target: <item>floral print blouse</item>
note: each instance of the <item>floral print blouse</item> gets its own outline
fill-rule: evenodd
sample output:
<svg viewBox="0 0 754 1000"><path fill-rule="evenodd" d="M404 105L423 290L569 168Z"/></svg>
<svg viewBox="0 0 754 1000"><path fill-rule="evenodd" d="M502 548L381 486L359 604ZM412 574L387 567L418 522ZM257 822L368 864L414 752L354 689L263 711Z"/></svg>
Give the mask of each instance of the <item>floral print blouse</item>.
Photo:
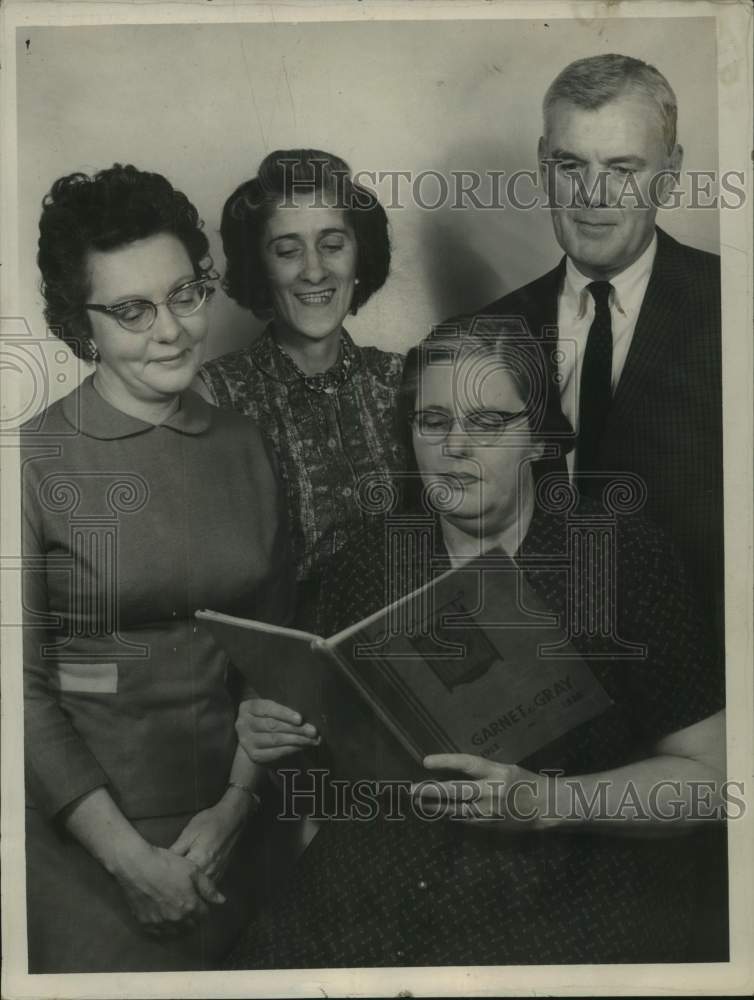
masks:
<svg viewBox="0 0 754 1000"><path fill-rule="evenodd" d="M396 404L404 357L372 347L358 347L343 330L339 360L328 372L307 377L278 345L269 327L255 344L206 363L198 373L217 405L254 417L273 444L287 495L294 558L299 582L319 577L330 557L366 526L370 518L367 498L376 475L388 482L392 473L405 467L404 450L396 422Z"/></svg>

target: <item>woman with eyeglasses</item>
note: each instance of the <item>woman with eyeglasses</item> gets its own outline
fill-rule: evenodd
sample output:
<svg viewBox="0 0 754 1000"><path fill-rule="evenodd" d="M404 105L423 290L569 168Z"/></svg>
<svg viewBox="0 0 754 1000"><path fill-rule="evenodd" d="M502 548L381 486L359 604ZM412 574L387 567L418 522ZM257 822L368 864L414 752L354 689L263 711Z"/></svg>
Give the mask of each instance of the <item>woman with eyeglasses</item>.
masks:
<svg viewBox="0 0 754 1000"><path fill-rule="evenodd" d="M330 558L369 522L369 514L358 501L360 480L377 473L386 479L403 464L403 454L393 420L403 358L398 354L354 343L344 325L347 317L360 311L387 280L391 258L386 212L373 193L353 180L347 162L331 153L310 148L272 151L261 163L256 176L242 183L225 202L220 229L227 263L223 285L230 298L268 324L262 335L248 347L208 362L200 371L199 389L211 402L254 417L273 444L287 496L298 587L298 618L305 621L319 597L321 576Z"/></svg>
<svg viewBox="0 0 754 1000"><path fill-rule="evenodd" d="M38 257L48 325L92 371L79 387L26 424L22 433L25 638L24 653L27 802L27 884L29 971L35 973L201 969L213 966L233 941L251 895L248 856L260 774L237 744L234 727L241 690L220 651L194 621L194 610L204 606L278 622L287 617L292 586L284 508L268 448L251 419L210 406L189 388L203 357L213 276L208 242L194 206L162 176L117 164L90 177L78 172L57 180L42 204Z"/></svg>
<svg viewBox="0 0 754 1000"><path fill-rule="evenodd" d="M715 929L694 924L694 906L706 879L706 848L694 833L721 818L725 761L722 678L674 554L660 532L634 513L642 496L638 483L629 480L607 490L604 505L578 498L568 482L537 467L572 435L549 386L547 366L531 336L496 318L480 317L441 329L408 354L399 404L415 463L387 542L384 526L366 534L333 560L326 576L318 632L328 636L357 622L452 566L504 552L586 662L612 704L520 761L498 762L469 754L433 754L424 759L427 781L403 796L396 785L380 800L368 786L354 786L349 814L347 788L317 799L322 828L301 859L291 886L251 927L229 961L233 968L575 964L724 960ZM296 767L293 754L316 745L317 732L290 707L249 700L239 720L239 739L255 761ZM462 628L454 608L451 640L458 643ZM493 605L485 604L485 622L500 622ZM317 786L306 773L298 786L304 794ZM397 550L410 557L390 562ZM501 707L489 704L490 721Z"/></svg>

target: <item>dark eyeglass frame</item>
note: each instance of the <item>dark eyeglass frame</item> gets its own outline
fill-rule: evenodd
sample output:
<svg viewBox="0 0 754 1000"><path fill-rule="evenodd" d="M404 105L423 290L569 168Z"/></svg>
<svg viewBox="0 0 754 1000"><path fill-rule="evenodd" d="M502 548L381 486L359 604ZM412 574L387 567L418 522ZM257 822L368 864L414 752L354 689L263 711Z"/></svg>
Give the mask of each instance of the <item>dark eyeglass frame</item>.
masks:
<svg viewBox="0 0 754 1000"><path fill-rule="evenodd" d="M515 423L527 415L529 411L525 408L514 413L489 409L472 411L461 416L446 414L433 410L420 410L409 412L408 421L420 436L431 439L444 440L451 434L455 425L459 426L459 432L488 439L493 436L498 437L504 433ZM438 418L443 418L443 424L436 428L428 429L422 428L419 424L419 418L425 413L431 413ZM481 414L496 414L503 419L498 427L486 427L475 421Z"/></svg>
<svg viewBox="0 0 754 1000"><path fill-rule="evenodd" d="M143 333L151 329L156 320L159 306L165 304L172 314L178 318L186 318L196 313L209 301L216 291L212 283L219 280L219 276L209 275L184 283L173 290L162 300L156 303L146 299L136 298L124 301L112 306L90 303L86 303L83 308L110 316L124 329L133 333ZM198 288L203 291L203 295L197 304L187 312L176 312L174 308L176 297L189 288ZM144 308L150 318L146 325L141 325L142 321L138 320L139 326L128 325L120 314L126 309L134 306L139 306Z"/></svg>

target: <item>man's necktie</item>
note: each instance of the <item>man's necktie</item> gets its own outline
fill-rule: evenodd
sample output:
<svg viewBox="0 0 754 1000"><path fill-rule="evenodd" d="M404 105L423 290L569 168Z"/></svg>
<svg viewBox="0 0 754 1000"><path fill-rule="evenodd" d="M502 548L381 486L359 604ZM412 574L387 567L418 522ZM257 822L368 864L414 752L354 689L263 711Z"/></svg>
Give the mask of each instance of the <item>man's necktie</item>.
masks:
<svg viewBox="0 0 754 1000"><path fill-rule="evenodd" d="M588 335L581 372L579 405L579 421L576 460L576 483L582 493L590 493L589 477L580 478L582 474L600 471L599 446L611 402L612 348L612 329L609 299L612 286L608 281L596 281L586 286L595 301L595 314Z"/></svg>

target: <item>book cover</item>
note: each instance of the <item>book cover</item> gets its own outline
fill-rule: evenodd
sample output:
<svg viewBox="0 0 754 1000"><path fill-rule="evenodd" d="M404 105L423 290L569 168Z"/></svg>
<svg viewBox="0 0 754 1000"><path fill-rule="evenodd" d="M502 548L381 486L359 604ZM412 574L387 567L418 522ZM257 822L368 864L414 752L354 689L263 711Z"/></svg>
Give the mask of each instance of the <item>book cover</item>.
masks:
<svg viewBox="0 0 754 1000"><path fill-rule="evenodd" d="M611 699L562 633L556 616L550 614L526 585L522 572L506 556L480 559L440 575L425 586L328 639L290 629L204 611L196 613L261 696L295 708L319 729L323 739L316 766L328 767L336 777L390 779L421 776L421 760L428 753L464 752L514 764L608 708Z"/></svg>

